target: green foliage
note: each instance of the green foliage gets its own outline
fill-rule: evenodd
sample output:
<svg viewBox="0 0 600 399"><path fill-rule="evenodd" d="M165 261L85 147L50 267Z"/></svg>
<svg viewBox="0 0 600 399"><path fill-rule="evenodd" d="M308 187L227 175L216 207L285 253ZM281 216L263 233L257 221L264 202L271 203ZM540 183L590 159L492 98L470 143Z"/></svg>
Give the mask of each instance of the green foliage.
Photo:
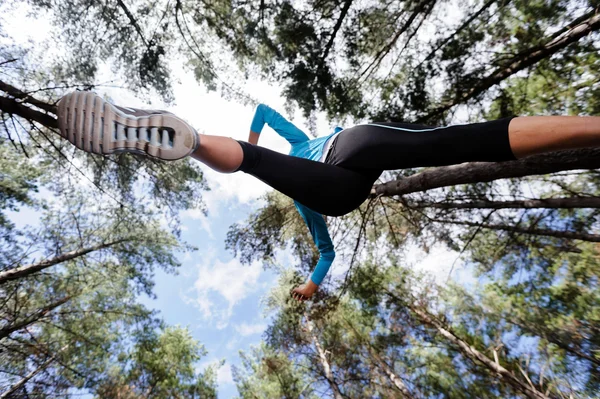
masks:
<svg viewBox="0 0 600 399"><path fill-rule="evenodd" d="M285 83L283 94L288 100L299 105L307 116L316 110L325 111L330 118L352 117L357 119L402 120L417 119L437 124L452 116L435 109L440 104L467 104L471 111L485 111L485 102L504 92L504 83L497 90L493 85L506 80L510 86L514 70L490 86L486 82L492 71L501 71L543 47L575 20L594 8L593 2L576 6L565 0L545 1L467 1L456 13L455 4L447 1L417 1L356 3L351 1L311 1L307 3L282 2L268 3L262 1L229 3L225 6L208 3L202 9L203 19L233 51L243 67L257 66L261 72L259 76ZM579 82L571 72L574 66L594 65L577 62L578 57L595 56L598 52L593 45L597 32L565 48L548 54L514 80L525 79L540 73L545 76L556 75L559 80ZM533 95L524 101L534 100Z"/></svg>
<svg viewBox="0 0 600 399"><path fill-rule="evenodd" d="M13 149L9 147L8 143L3 140L0 143L0 211L9 210L14 211L21 205L33 206L35 202L31 195L37 191L37 181L41 174L40 170L31 166L26 160L16 154ZM4 213L0 213L0 227L6 229L11 226Z"/></svg>
<svg viewBox="0 0 600 399"><path fill-rule="evenodd" d="M180 327L168 327L158 333L154 330L144 331L136 336L136 342L131 350L117 355L118 363L111 367L97 389L97 398L162 398L166 399L175 397L194 398L216 398L216 370L209 368L203 373L196 372L194 367L201 358L206 355L206 349L192 338L188 330Z"/></svg>
<svg viewBox="0 0 600 399"><path fill-rule="evenodd" d="M138 303L138 294L152 295L153 279L157 267L173 274L179 265L176 255L179 250L192 249L161 224L164 213L147 208L144 213L118 200L108 192L101 191L88 180L86 184L46 158L46 154L31 146L22 147L31 157L18 156L8 141L0 143L0 152L7 155L0 164L2 178L2 214L27 210L35 221L29 226L9 226L11 236L4 235L0 255L0 275L24 268L36 267L46 260L57 260L54 264L0 283L0 353L2 392L14 386L32 372L39 372L13 393L17 396L34 395L41 397L69 397L75 387L93 392L103 388L114 364L120 364L119 353L130 353L135 370L143 370L144 374L130 376L122 390L136 397L172 397L171 392L179 392L187 397L215 397L215 371L198 374L192 369L205 351L185 331L166 328L159 338L155 330L163 325L157 315ZM141 380L157 385L151 395L128 388L130 383L139 389ZM138 336L138 351L130 352L132 337ZM69 259L60 259L66 254L84 250L91 249ZM158 362L170 357L171 363Z"/></svg>
<svg viewBox="0 0 600 399"><path fill-rule="evenodd" d="M302 370L309 365L299 363L287 357L285 353L274 350L261 342L259 346L251 348L249 353L239 351L242 362L241 367L232 367L234 377L240 398L254 398L258 397L271 399L288 398L305 398L310 399L319 397L314 391L312 382Z"/></svg>

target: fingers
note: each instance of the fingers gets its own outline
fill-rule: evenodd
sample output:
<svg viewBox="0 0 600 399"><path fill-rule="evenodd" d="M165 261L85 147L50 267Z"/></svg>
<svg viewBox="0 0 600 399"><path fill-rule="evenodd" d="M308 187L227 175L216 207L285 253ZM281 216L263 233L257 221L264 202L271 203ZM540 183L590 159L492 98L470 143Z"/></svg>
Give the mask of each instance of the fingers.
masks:
<svg viewBox="0 0 600 399"><path fill-rule="evenodd" d="M308 298L304 296L305 295L299 293L294 290L291 294L294 299L300 301L304 301L308 299Z"/></svg>

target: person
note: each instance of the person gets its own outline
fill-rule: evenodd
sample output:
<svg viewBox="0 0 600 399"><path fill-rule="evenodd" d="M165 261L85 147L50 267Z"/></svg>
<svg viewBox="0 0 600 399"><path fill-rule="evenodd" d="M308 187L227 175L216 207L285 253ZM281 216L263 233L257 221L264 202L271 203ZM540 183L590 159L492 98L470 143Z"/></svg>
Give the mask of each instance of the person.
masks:
<svg viewBox="0 0 600 399"><path fill-rule="evenodd" d="M113 105L91 92L74 92L63 97L58 104L58 121L61 135L79 148L89 152L104 154L132 152L170 161L190 156L217 171L227 173L244 171L293 199L297 209L305 221L321 255L314 271L305 284L293 289L291 294L295 300L308 300L317 290L335 257L333 245L323 216L341 216L354 210L368 197L373 184L384 170L450 165L466 162L500 162L518 159L535 154L567 149L600 146L600 117L556 116L511 117L485 122L436 127L404 123L366 123L345 129L337 128L327 136L312 139L273 109L262 103L258 106L251 124L247 142L221 136L199 134L185 121L166 111L141 110ZM266 123L291 144L291 152L286 155L258 146L259 137Z"/></svg>

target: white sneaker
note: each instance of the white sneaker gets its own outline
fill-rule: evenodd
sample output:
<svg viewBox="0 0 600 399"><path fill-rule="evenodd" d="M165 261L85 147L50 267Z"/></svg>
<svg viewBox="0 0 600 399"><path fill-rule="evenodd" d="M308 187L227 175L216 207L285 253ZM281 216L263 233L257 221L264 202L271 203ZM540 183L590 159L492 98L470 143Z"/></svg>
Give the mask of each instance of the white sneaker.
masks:
<svg viewBox="0 0 600 399"><path fill-rule="evenodd" d="M111 104L94 93L77 91L64 96L58 103L58 122L61 135L83 151L101 154L109 154L123 152L129 152L146 155L164 160L175 160L183 158L195 151L199 144L199 135L193 128L180 118L166 111L144 110L121 107Z"/></svg>

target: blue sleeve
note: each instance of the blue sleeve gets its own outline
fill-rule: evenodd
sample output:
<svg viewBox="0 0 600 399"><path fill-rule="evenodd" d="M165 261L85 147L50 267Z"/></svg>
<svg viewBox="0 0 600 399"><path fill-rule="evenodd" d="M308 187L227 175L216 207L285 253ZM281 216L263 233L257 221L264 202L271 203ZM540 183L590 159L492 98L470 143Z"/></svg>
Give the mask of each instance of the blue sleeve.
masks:
<svg viewBox="0 0 600 399"><path fill-rule="evenodd" d="M320 258L311 277L311 279L315 284L320 285L328 271L335 257L335 251L328 230L326 223L322 215L314 211L295 201L296 207L306 223L317 247L320 253Z"/></svg>
<svg viewBox="0 0 600 399"><path fill-rule="evenodd" d="M303 142L308 141L309 137L302 131L276 111L264 104L259 104L256 109L254 117L252 121L250 130L259 134L260 134L265 123L267 124L280 135L288 141L292 145Z"/></svg>

